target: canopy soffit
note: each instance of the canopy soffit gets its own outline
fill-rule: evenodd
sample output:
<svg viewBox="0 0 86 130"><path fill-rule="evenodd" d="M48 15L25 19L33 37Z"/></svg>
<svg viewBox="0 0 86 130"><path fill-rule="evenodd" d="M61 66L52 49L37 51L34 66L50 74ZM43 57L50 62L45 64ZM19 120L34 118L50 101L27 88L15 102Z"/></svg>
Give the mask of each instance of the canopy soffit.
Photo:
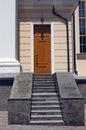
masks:
<svg viewBox="0 0 86 130"><path fill-rule="evenodd" d="M26 8L36 10L42 10L40 11L45 10L46 13L46 10L49 10L47 9L52 10L53 9L53 5L54 7L56 12L63 17L69 20L70 18L71 20L71 16L76 8L79 2L79 0L18 0L18 2L21 8L28 9Z"/></svg>

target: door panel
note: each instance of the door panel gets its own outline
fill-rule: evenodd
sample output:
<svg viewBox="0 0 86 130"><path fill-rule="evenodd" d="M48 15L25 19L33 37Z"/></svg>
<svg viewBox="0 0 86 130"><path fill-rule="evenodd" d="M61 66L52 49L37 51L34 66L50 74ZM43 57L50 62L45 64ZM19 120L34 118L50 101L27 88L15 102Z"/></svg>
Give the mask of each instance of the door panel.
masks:
<svg viewBox="0 0 86 130"><path fill-rule="evenodd" d="M51 72L51 44L50 29L50 25L34 25L34 70L36 74L50 74Z"/></svg>

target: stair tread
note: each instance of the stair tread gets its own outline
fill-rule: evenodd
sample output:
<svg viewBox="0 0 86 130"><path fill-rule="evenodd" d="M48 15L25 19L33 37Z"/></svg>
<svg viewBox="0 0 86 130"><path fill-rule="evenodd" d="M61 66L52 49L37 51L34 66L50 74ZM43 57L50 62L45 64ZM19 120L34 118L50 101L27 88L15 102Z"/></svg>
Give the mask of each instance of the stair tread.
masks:
<svg viewBox="0 0 86 130"><path fill-rule="evenodd" d="M52 98L54 99L50 98L52 99L47 99L39 98L41 99L37 98L33 98L32 101L38 101L36 100L41 101L50 101L48 100L55 101L53 100L57 101L57 99Z"/></svg>
<svg viewBox="0 0 86 130"><path fill-rule="evenodd" d="M54 85L56 83L52 82L33 82L33 85L39 84L40 85L44 85L42 84L46 85L44 84L49 85Z"/></svg>
<svg viewBox="0 0 86 130"><path fill-rule="evenodd" d="M50 97L45 96L43 97L38 98L40 97L32 97L32 99L43 99L47 100L50 99L54 99L58 100L58 97L52 97L54 96Z"/></svg>
<svg viewBox="0 0 86 130"><path fill-rule="evenodd" d="M39 93L43 93L48 92L48 93L52 92L55 93L55 90L33 90L33 92Z"/></svg>
<svg viewBox="0 0 86 130"><path fill-rule="evenodd" d="M32 108L35 107L39 107L40 108L45 107L49 108L50 107L60 107L60 105L39 105L41 106L37 105L39 106L32 106Z"/></svg>
<svg viewBox="0 0 86 130"><path fill-rule="evenodd" d="M59 103L58 99L57 101L55 100L56 101L52 101L48 100L50 101L33 101L31 102L36 104L37 103Z"/></svg>
<svg viewBox="0 0 86 130"><path fill-rule="evenodd" d="M45 93L47 92L43 93L35 93L34 91L33 95L56 95L58 94L54 92L52 93L47 93L49 92Z"/></svg>
<svg viewBox="0 0 86 130"><path fill-rule="evenodd" d="M34 82L39 81L40 82L41 81L45 82L43 81L47 82L45 81L50 82L54 82L54 77L53 79L51 78L44 78L46 79L38 78L34 78Z"/></svg>
<svg viewBox="0 0 86 130"><path fill-rule="evenodd" d="M53 85L54 86L56 84L52 83L48 84L50 83L37 83L39 82L32 84L36 86L37 85L41 85L44 86L42 85L50 86L48 85L52 86Z"/></svg>
<svg viewBox="0 0 86 130"><path fill-rule="evenodd" d="M32 103L34 101L47 101L44 99L32 99ZM57 101L56 99L48 99L54 101L56 100Z"/></svg>
<svg viewBox="0 0 86 130"><path fill-rule="evenodd" d="M41 74L43 75L40 74L38 75L34 75L34 77L55 77L53 75L49 74Z"/></svg>
<svg viewBox="0 0 86 130"><path fill-rule="evenodd" d="M57 109L53 110L55 109L51 110L31 110L31 112L61 112L61 110L59 109L55 110Z"/></svg>
<svg viewBox="0 0 86 130"><path fill-rule="evenodd" d="M50 86L37 86L32 88L35 89L37 88L38 90L38 88L43 89L55 89L55 85L54 87Z"/></svg>
<svg viewBox="0 0 86 130"><path fill-rule="evenodd" d="M44 91L42 90L46 91L49 90L50 91L51 90L55 91L55 88L42 88L38 87L40 88L33 88L33 92L35 90ZM51 92L52 92L53 91L51 91Z"/></svg>
<svg viewBox="0 0 86 130"><path fill-rule="evenodd" d="M63 123L65 122L61 119L57 120L35 120L37 121L31 120L31 123L52 123L56 122L57 123L62 122Z"/></svg>
<svg viewBox="0 0 86 130"><path fill-rule="evenodd" d="M50 117L50 118L53 117L51 118L56 117L62 117L62 115L55 115L51 114L53 115L49 115L45 114L47 115L43 115L39 114L41 115L32 115L31 117L35 118L36 117L47 117L45 118Z"/></svg>
<svg viewBox="0 0 86 130"><path fill-rule="evenodd" d="M35 81L41 82L39 81L46 82L55 82L53 77L53 80L51 77L50 79L46 78L45 80L41 78L37 78L39 79L35 79L32 81L37 82Z"/></svg>

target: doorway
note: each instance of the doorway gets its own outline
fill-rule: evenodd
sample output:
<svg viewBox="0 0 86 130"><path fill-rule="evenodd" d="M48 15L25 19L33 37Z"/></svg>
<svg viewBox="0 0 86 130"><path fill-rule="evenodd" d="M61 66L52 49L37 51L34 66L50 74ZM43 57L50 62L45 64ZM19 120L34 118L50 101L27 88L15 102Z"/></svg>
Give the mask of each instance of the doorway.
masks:
<svg viewBox="0 0 86 130"><path fill-rule="evenodd" d="M51 74L51 32L50 25L34 25L34 73L37 74Z"/></svg>

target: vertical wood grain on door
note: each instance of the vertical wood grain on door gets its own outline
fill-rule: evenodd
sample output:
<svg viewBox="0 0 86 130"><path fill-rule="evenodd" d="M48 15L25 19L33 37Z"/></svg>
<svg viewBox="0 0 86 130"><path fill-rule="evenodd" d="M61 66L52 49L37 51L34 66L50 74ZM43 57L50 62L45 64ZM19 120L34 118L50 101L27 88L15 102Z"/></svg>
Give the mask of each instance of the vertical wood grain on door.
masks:
<svg viewBox="0 0 86 130"><path fill-rule="evenodd" d="M50 25L34 25L34 70L35 74L50 74L51 72L51 40L50 29Z"/></svg>

